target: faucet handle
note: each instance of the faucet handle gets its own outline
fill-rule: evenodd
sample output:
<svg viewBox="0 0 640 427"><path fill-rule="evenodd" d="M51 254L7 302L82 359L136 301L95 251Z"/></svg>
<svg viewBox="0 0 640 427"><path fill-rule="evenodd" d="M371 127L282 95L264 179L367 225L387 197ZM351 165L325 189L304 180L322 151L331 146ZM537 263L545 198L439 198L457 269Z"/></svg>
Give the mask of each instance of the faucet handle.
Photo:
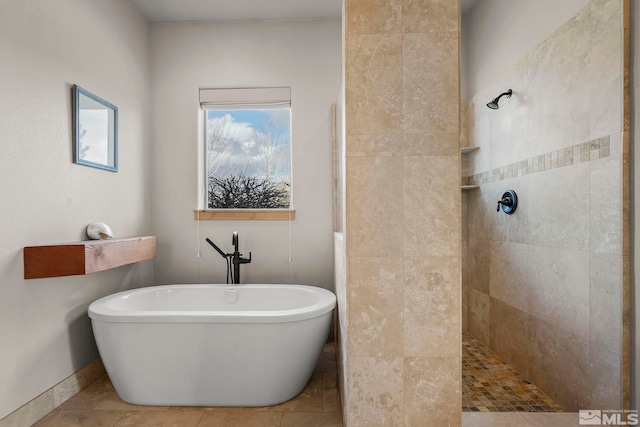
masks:
<svg viewBox="0 0 640 427"><path fill-rule="evenodd" d="M239 262L239 263L243 264L250 263L251 261L251 252L250 252L248 260L247 258L242 258L240 255Z"/></svg>

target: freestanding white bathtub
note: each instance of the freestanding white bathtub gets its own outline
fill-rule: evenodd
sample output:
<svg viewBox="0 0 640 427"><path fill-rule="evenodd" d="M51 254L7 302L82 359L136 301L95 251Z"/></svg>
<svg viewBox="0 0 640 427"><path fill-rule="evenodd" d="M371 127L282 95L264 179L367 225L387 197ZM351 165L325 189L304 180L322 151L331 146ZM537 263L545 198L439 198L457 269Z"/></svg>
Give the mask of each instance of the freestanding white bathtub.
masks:
<svg viewBox="0 0 640 427"><path fill-rule="evenodd" d="M126 402L142 405L197 406L267 406L287 401L302 391L309 379L327 338L336 299L333 293L318 287L294 285L168 285L129 290L101 298L89 305L89 313L99 351L108 374L119 396Z"/></svg>

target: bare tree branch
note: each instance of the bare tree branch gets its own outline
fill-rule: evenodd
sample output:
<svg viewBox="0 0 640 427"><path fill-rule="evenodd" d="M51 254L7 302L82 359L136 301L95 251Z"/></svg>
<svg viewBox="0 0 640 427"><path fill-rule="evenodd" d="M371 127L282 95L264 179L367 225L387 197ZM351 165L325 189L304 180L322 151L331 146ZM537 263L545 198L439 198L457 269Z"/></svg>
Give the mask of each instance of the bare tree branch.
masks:
<svg viewBox="0 0 640 427"><path fill-rule="evenodd" d="M208 208L212 209L219 208L227 208L282 209L290 207L290 200L289 185L286 183L276 183L268 178L262 178L250 177L243 174L221 178L210 175L208 181Z"/></svg>

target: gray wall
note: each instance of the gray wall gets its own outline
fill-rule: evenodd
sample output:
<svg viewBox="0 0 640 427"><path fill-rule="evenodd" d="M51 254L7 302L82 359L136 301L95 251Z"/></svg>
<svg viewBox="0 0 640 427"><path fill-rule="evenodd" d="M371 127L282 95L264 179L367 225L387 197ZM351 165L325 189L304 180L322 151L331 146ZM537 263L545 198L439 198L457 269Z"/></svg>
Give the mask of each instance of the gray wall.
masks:
<svg viewBox="0 0 640 427"><path fill-rule="evenodd" d="M22 247L85 240L85 226L97 220L111 225L116 237L150 234L149 166L148 27L142 15L127 0L61 0L53 2L30 0L5 0L0 3L0 49L2 60L0 71L0 147L0 282L2 289L0 307L0 418L29 401L98 357L86 309L89 303L104 295L129 288L153 283L153 261L83 276L23 280ZM73 164L72 142L71 86L76 83L119 107L119 171L115 173Z"/></svg>
<svg viewBox="0 0 640 427"><path fill-rule="evenodd" d="M230 251L232 231L239 231L241 253L252 252L253 262L243 266L241 278L244 283L303 283L331 289L333 285L332 235L333 227L332 164L330 107L336 100L341 74L341 22L321 21L234 22L209 24L155 24L151 26L153 155L153 224L159 243L155 274L157 283L195 282L204 283L226 283L226 262L203 240L208 236L224 250ZM292 184L296 219L290 223L280 221L194 221L193 210L197 208L199 168L198 145L202 140L203 126L198 101L198 88L235 87L260 87L287 86L292 88Z"/></svg>
<svg viewBox="0 0 640 427"><path fill-rule="evenodd" d="M513 63L543 40L587 3L589 0L535 0L480 0L463 19L463 65L462 100L468 100L480 90L506 71Z"/></svg>

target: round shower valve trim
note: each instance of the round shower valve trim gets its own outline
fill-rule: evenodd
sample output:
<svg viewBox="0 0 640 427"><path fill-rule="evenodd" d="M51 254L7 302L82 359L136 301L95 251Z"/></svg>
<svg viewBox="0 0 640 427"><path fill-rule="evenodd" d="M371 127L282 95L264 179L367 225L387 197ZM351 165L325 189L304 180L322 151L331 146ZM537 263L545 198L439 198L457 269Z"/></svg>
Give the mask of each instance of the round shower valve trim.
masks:
<svg viewBox="0 0 640 427"><path fill-rule="evenodd" d="M510 215L514 213L517 207L518 201L516 193L512 190L507 190L509 191L504 192L501 198L497 203L497 211L499 212L501 208L503 212Z"/></svg>

